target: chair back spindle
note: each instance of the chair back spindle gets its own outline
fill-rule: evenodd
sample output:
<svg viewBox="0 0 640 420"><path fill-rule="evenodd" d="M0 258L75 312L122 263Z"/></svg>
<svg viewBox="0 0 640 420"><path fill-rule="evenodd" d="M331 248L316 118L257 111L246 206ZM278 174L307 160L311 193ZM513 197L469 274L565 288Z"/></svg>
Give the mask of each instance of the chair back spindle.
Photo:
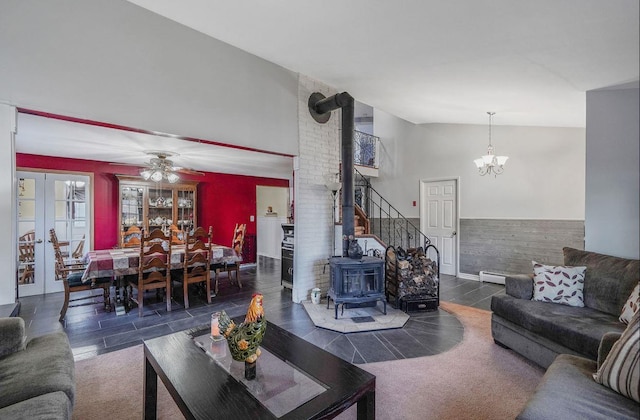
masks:
<svg viewBox="0 0 640 420"><path fill-rule="evenodd" d="M182 278L184 302L185 308L189 308L189 303L188 284L194 284L203 283L208 303L211 303L211 293L210 270L211 255L212 227L207 231L202 227L198 227L186 234L184 260Z"/></svg>
<svg viewBox="0 0 640 420"><path fill-rule="evenodd" d="M154 290L158 291L164 288L167 308L167 311L171 311L171 237L167 235L160 229L155 229L146 236L144 228L141 233L142 240L139 245L139 257L138 276L128 276L128 294L127 299L129 306L131 301L137 302L138 307L139 317L143 317L144 299L145 291ZM133 298L133 288L137 289L137 296Z"/></svg>

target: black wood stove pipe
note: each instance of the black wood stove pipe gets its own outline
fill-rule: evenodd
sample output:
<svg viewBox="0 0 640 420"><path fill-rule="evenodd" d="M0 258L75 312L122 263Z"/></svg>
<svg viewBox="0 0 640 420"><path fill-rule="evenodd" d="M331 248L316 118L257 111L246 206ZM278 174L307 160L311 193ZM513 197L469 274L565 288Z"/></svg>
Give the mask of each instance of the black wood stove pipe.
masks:
<svg viewBox="0 0 640 420"><path fill-rule="evenodd" d="M355 233L354 184L353 153L354 147L353 143L354 127L354 98L345 91L327 98L318 93L312 94L309 100L309 106L313 116L314 113L321 115L329 113L334 110L341 108L342 112L341 154L342 166L342 225L343 247L342 256L348 256L349 236L354 237ZM317 122L326 122L328 119L321 121L316 118Z"/></svg>

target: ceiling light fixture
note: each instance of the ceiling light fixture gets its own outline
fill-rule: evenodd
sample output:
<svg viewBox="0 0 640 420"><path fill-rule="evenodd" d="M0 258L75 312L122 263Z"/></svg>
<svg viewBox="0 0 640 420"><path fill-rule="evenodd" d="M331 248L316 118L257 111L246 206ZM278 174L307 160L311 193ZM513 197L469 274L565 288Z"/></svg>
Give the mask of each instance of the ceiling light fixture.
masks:
<svg viewBox="0 0 640 420"><path fill-rule="evenodd" d="M165 153L154 152L158 157L150 159L148 167L140 171L140 175L146 180L150 180L156 182L160 182L163 180L173 183L177 182L180 178L174 171L173 162L165 158L171 154Z"/></svg>
<svg viewBox="0 0 640 420"><path fill-rule="evenodd" d="M475 163L481 176L492 173L496 176L503 173L505 164L508 158L507 156L495 156L495 150L491 143L491 138L492 118L495 112L486 112L489 116L489 143L486 155L474 160Z"/></svg>

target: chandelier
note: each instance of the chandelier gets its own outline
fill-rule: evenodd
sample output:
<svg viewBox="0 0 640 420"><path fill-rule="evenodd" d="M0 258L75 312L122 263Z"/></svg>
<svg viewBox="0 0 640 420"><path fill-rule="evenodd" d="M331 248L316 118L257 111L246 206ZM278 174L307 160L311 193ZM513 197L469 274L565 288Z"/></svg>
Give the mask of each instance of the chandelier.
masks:
<svg viewBox="0 0 640 420"><path fill-rule="evenodd" d="M157 157L150 159L147 168L140 171L140 175L146 180L150 180L156 182L160 182L164 180L168 181L170 183L176 183L180 178L174 171L175 171L172 161L166 158L171 155L168 153L157 153L153 152Z"/></svg>
<svg viewBox="0 0 640 420"><path fill-rule="evenodd" d="M507 156L495 156L495 150L491 143L491 138L492 118L495 112L486 112L489 116L489 143L486 155L474 160L480 175L493 174L496 176L504 171L504 166L508 158Z"/></svg>

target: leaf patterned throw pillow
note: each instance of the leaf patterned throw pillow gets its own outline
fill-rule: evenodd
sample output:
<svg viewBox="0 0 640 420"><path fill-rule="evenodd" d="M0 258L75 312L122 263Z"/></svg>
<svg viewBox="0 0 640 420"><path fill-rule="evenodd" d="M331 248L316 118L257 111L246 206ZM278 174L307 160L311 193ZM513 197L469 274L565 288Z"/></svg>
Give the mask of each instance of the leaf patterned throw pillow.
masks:
<svg viewBox="0 0 640 420"><path fill-rule="evenodd" d="M631 294L623 307L622 312L619 318L620 321L626 324L628 324L633 316L638 310L640 307L640 283L638 283L633 290Z"/></svg>
<svg viewBox="0 0 640 420"><path fill-rule="evenodd" d="M539 301L562 304L571 306L584 307L583 295L584 277L586 266L575 267L567 266L554 266L544 265L532 260L534 275L534 291L532 300Z"/></svg>

